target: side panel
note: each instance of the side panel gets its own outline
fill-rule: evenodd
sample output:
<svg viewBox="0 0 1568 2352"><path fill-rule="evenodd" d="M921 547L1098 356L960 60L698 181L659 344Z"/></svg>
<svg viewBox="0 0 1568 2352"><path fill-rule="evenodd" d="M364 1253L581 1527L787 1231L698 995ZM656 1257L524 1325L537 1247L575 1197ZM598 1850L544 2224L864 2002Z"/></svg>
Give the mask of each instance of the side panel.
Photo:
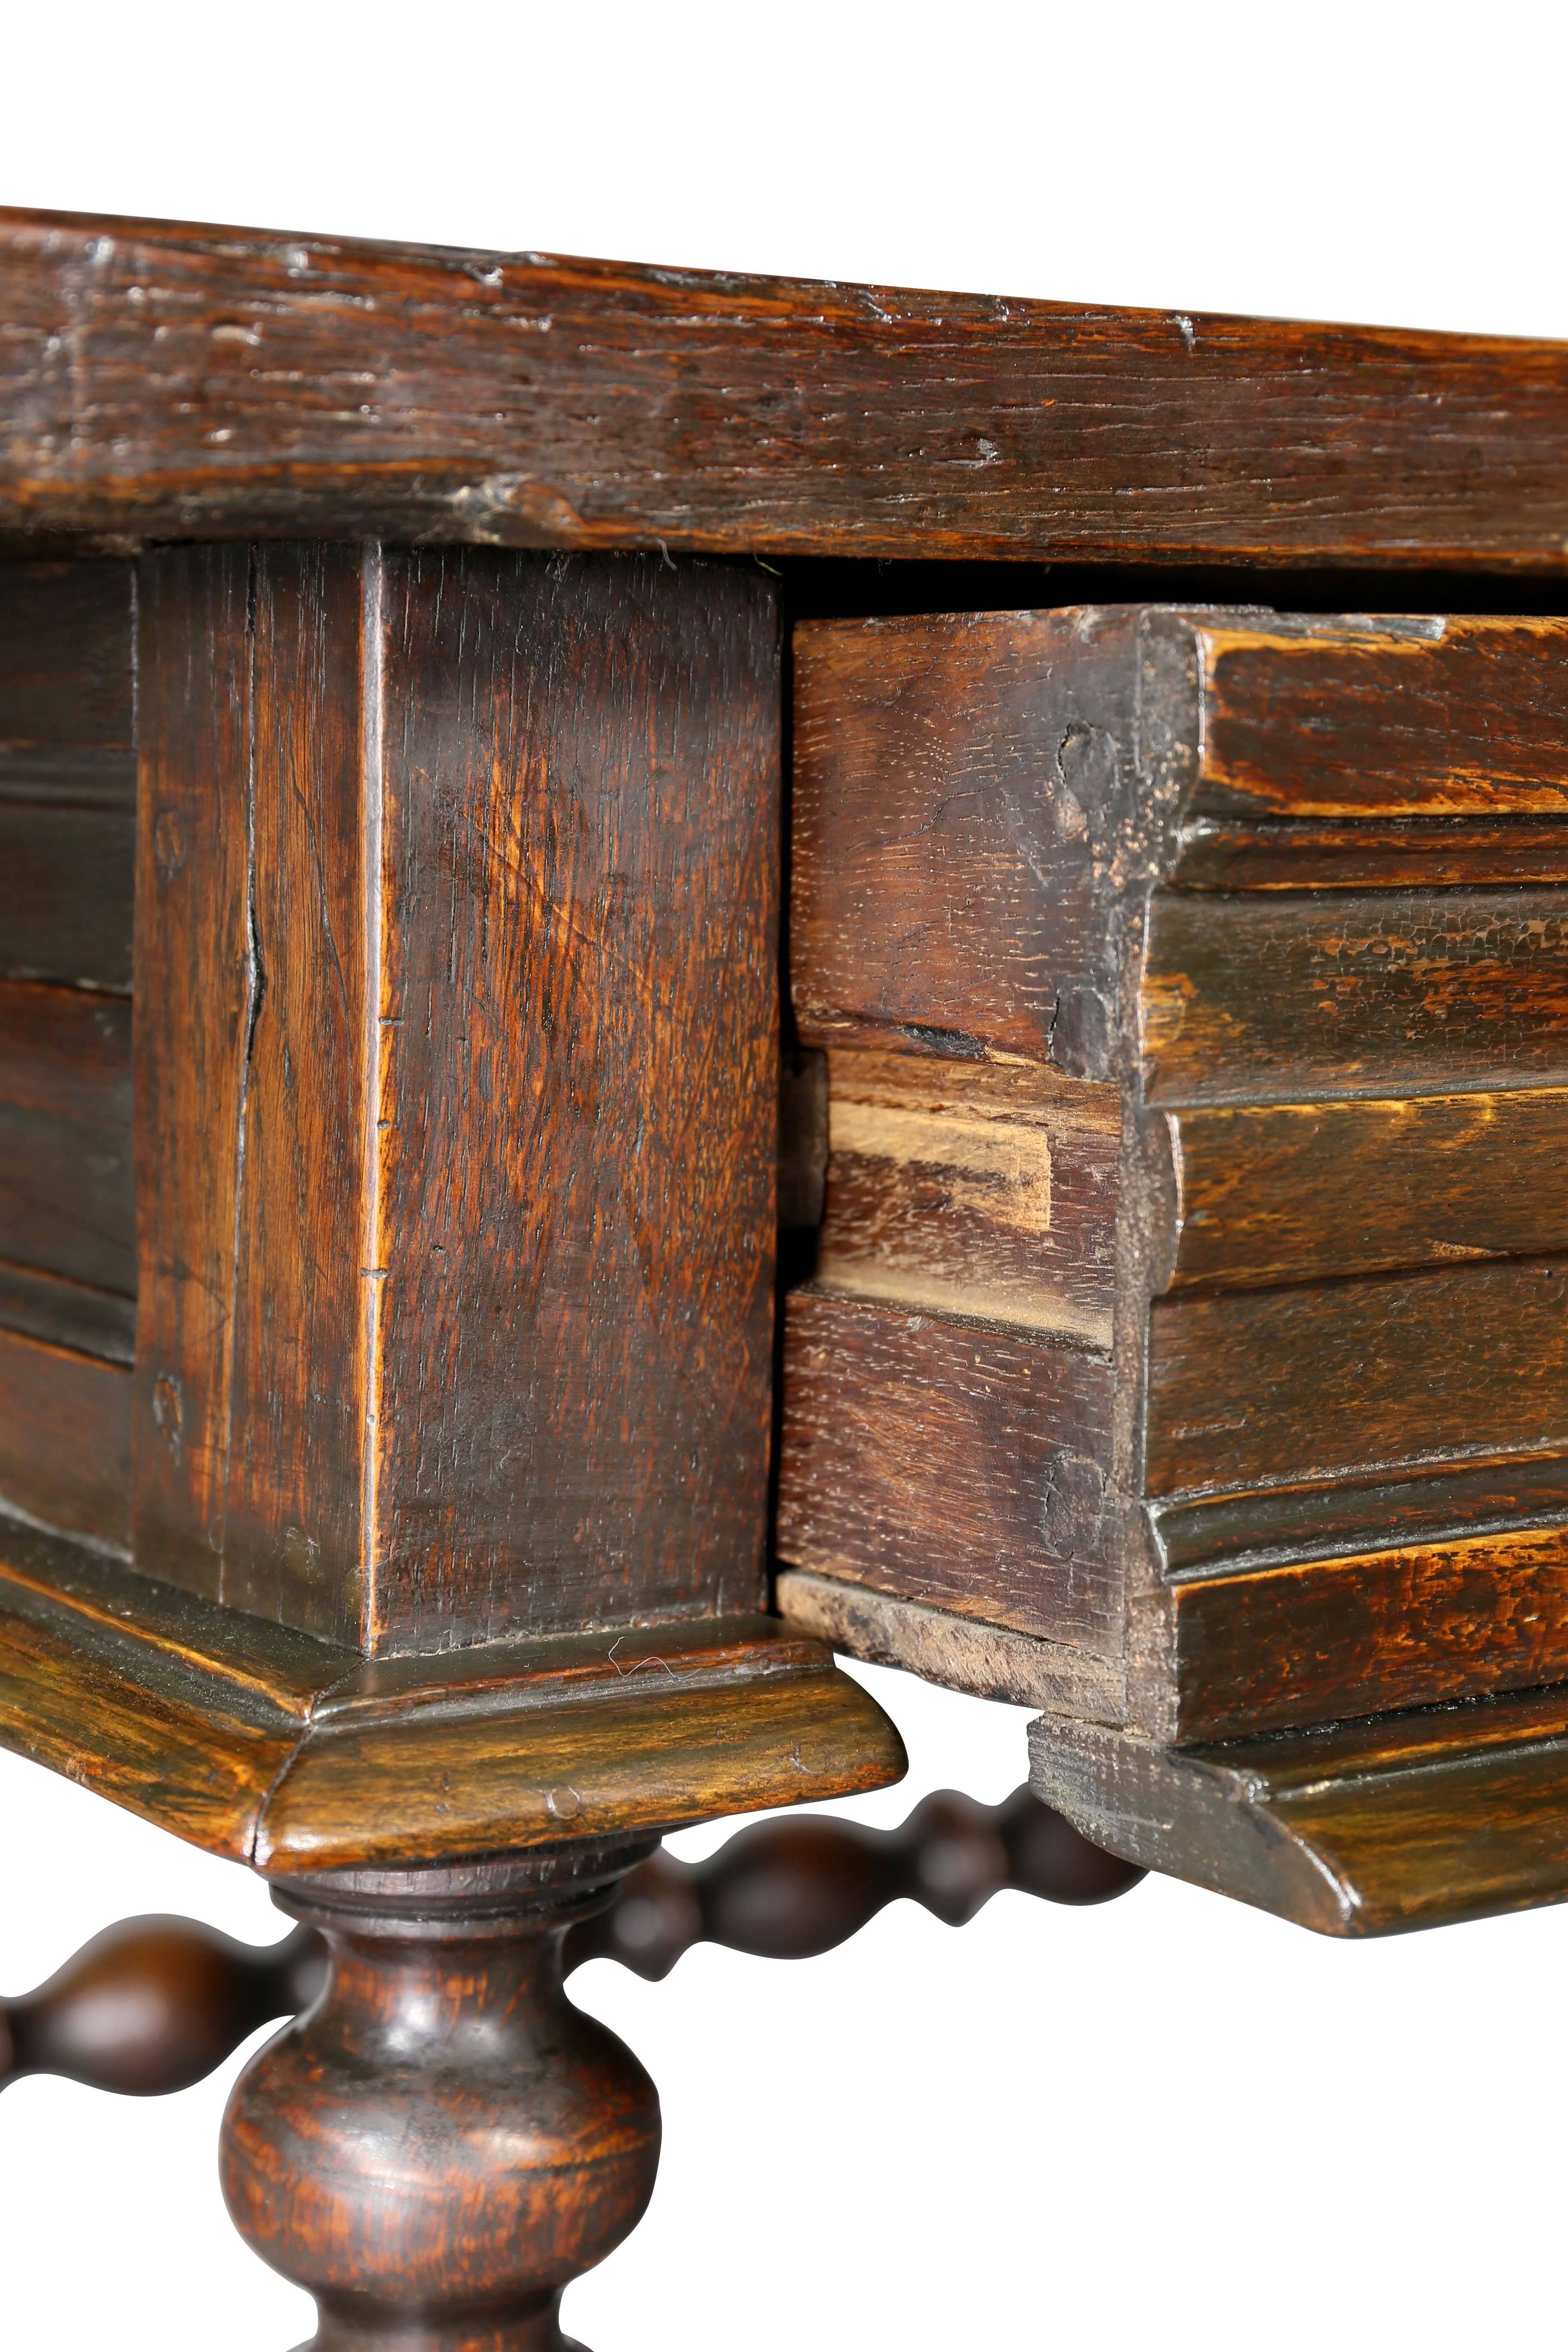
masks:
<svg viewBox="0 0 1568 2352"><path fill-rule="evenodd" d="M1114 1649L1120 1645L1121 1587L1108 1496L1113 1380L1109 1361L1033 1333L904 1313L803 1290L787 1300L778 1544L792 1565L1061 1643Z"/></svg>

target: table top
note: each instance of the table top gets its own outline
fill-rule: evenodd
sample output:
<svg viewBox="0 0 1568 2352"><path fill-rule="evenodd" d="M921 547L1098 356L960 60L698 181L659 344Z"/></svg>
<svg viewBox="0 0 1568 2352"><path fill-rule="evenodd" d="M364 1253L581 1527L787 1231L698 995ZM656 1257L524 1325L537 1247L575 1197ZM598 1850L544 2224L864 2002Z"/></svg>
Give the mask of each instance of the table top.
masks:
<svg viewBox="0 0 1568 2352"><path fill-rule="evenodd" d="M512 547L1159 563L1251 562L1568 570L1568 344L1068 305L57 214L1 211L0 239L0 540L27 545L287 534L470 541Z"/></svg>

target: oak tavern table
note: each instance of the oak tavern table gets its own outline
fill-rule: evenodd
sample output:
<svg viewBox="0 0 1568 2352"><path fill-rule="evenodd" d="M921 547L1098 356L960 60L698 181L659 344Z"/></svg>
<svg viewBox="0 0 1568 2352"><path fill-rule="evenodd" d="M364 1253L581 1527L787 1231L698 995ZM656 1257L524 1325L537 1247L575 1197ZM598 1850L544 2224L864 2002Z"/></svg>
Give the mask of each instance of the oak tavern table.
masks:
<svg viewBox="0 0 1568 2352"><path fill-rule="evenodd" d="M127 2090L193 2080L264 2018L301 2012L240 2075L224 2126L225 2192L249 2242L319 2300L321 2347L499 2352L559 2346L559 2292L636 2222L654 2177L658 2101L636 2059L564 1998L563 1970L595 1949L659 1973L699 1935L773 1951L822 1949L900 1892L959 1920L1004 1883L1089 1901L1163 1869L1333 1935L1370 1935L1562 1899L1568 1877L1568 346L1008 301L14 212L0 244L0 1739L268 1880L301 1929L265 1955L168 1921L116 1930L5 2019L0 2074L51 2067ZM695 1873L654 1852L676 1825L876 1788L902 1770L899 1738L833 1651L1035 1706L1030 1793L998 1810L938 1798L890 1840L819 1821L763 1826Z"/></svg>

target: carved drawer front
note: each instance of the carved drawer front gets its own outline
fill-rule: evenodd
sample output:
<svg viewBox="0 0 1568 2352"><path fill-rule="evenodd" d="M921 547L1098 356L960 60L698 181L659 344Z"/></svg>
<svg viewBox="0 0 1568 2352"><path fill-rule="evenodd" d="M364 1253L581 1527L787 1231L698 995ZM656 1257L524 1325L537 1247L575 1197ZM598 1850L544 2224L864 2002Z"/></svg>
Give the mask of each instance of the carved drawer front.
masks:
<svg viewBox="0 0 1568 2352"><path fill-rule="evenodd" d="M797 631L791 981L801 1047L826 1057L826 1179L812 1277L787 1298L778 1540L784 1607L864 1654L897 1658L962 1686L1043 1703L1044 1789L1115 1844L1127 1762L1568 1680L1568 623L1513 618L1347 618L1126 607L809 625Z"/></svg>

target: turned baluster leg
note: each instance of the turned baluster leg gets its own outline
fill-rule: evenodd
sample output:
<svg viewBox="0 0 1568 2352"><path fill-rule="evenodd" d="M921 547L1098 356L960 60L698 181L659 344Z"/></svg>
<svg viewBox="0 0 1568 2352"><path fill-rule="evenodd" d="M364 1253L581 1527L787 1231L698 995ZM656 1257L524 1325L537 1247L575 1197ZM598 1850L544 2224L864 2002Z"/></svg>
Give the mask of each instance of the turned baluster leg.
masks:
<svg viewBox="0 0 1568 2352"><path fill-rule="evenodd" d="M563 2288L617 2245L643 2214L655 2181L660 2129L656 2089L619 2040L565 1999L562 1948L569 1928L611 1897L616 1879L647 1852L645 1847L581 1847L465 1870L335 1874L279 1888L282 1906L325 1934L332 1967L323 1999L252 2059L233 2090L222 2130L223 2188L237 2228L264 2260L316 2296L320 2323L311 2352L562 2352L558 2311Z"/></svg>

